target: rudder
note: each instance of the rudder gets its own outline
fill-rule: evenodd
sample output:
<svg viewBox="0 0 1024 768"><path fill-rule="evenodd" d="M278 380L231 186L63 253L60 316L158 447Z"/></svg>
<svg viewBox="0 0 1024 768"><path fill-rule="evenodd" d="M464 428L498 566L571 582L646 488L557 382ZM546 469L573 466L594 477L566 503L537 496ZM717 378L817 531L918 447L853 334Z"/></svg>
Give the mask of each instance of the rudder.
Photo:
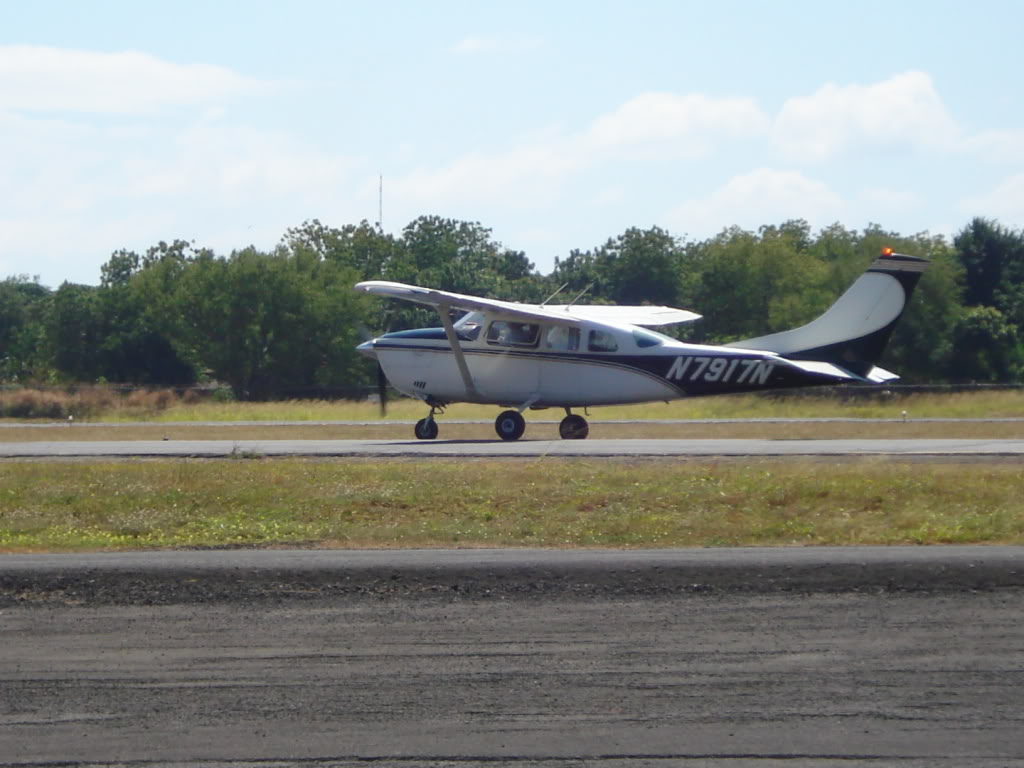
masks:
<svg viewBox="0 0 1024 768"><path fill-rule="evenodd" d="M922 274L931 262L926 259L885 250L825 313L804 326L791 330L732 343L726 346L774 352L790 359L829 362L867 379L874 380L873 371Z"/></svg>

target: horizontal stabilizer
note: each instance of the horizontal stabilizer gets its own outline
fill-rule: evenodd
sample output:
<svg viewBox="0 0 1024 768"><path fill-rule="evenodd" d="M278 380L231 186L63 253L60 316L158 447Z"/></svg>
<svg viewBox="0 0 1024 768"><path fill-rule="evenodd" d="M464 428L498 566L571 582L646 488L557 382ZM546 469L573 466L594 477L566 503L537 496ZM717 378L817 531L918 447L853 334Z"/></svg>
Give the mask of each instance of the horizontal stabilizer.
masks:
<svg viewBox="0 0 1024 768"><path fill-rule="evenodd" d="M901 378L898 374L886 370L880 367L875 366L866 374L866 378L873 383L883 383L894 380Z"/></svg>
<svg viewBox="0 0 1024 768"><path fill-rule="evenodd" d="M860 380L858 377L843 369L831 363L820 361L813 361L789 359L785 359L786 363L794 367L809 373L824 376L828 376L843 380L856 381Z"/></svg>

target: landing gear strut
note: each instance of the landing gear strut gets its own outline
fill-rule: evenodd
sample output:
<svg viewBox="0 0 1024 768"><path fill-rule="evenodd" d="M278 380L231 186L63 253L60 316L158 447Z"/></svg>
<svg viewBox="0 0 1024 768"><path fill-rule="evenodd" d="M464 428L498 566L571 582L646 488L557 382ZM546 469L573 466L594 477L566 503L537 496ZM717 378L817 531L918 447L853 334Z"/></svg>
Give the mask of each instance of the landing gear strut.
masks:
<svg viewBox="0 0 1024 768"><path fill-rule="evenodd" d="M572 414L569 408L565 408L567 415L559 424L559 432L562 439L586 439L589 433L589 427L588 423L584 417L577 414Z"/></svg>
<svg viewBox="0 0 1024 768"><path fill-rule="evenodd" d="M432 404L428 416L418 421L415 426L414 433L416 438L422 440L434 440L438 435L439 429L434 417L435 411L443 412L443 407Z"/></svg>
<svg viewBox="0 0 1024 768"><path fill-rule="evenodd" d="M502 440L509 441L514 441L519 439L523 434L525 430L525 420L521 414L514 410L507 410L500 413L495 422L495 429L498 435Z"/></svg>

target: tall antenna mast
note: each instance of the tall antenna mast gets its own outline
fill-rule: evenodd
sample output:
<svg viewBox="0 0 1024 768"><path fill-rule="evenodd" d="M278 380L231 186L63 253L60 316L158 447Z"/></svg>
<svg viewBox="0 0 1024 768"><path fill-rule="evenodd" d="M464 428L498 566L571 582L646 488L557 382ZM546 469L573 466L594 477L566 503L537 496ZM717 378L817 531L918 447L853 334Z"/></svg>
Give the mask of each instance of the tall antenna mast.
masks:
<svg viewBox="0 0 1024 768"><path fill-rule="evenodd" d="M383 217L382 213L383 197L383 178L381 173L379 179L379 195L378 226L381 232L383 232Z"/></svg>

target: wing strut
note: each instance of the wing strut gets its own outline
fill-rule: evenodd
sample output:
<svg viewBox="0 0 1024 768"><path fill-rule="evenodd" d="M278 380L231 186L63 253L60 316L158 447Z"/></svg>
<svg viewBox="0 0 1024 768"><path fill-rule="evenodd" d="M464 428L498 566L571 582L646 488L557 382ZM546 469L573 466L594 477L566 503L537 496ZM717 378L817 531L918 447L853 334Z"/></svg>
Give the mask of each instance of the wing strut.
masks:
<svg viewBox="0 0 1024 768"><path fill-rule="evenodd" d="M450 317L450 307L445 304L440 304L436 307L452 351L454 355L467 392L467 400L479 400L480 396L476 389L465 359L464 353Z"/></svg>

